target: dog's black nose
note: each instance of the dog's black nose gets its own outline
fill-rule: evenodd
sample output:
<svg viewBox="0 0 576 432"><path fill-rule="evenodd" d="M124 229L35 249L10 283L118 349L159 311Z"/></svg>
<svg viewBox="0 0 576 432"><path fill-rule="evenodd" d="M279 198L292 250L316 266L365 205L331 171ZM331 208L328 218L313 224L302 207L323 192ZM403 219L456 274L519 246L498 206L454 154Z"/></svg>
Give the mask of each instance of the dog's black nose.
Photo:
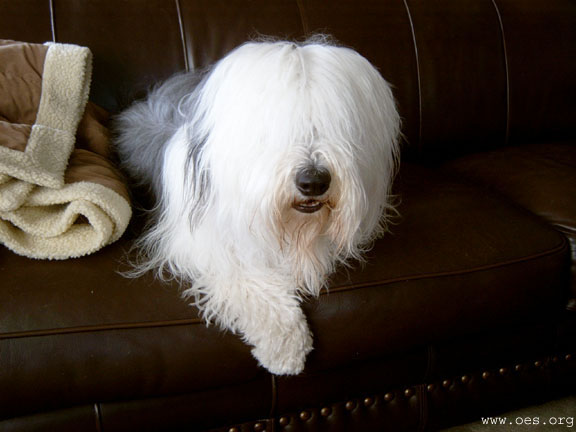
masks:
<svg viewBox="0 0 576 432"><path fill-rule="evenodd" d="M331 180L331 176L328 170L321 168L311 167L307 167L297 172L295 180L296 186L300 193L305 196L319 196L325 193L329 188Z"/></svg>

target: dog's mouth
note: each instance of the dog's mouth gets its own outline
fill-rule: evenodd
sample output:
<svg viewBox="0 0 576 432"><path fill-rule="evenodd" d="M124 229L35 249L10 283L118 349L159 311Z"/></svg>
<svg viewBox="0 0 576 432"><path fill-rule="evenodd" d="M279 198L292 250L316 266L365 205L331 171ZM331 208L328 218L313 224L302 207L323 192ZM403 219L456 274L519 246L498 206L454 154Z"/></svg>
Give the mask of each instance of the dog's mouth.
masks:
<svg viewBox="0 0 576 432"><path fill-rule="evenodd" d="M306 213L308 214L313 213L319 211L323 207L324 203L313 199L307 199L309 200L294 202L293 207L294 209L302 213Z"/></svg>

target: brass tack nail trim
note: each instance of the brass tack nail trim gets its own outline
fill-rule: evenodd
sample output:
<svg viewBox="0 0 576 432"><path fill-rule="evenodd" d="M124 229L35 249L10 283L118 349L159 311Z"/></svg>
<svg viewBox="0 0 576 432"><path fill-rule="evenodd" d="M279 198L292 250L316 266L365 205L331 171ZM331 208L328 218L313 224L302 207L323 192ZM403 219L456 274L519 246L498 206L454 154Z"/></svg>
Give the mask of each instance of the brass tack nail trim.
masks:
<svg viewBox="0 0 576 432"><path fill-rule="evenodd" d="M306 421L310 419L311 417L311 416L310 412L306 411L302 411L299 416L301 420Z"/></svg>

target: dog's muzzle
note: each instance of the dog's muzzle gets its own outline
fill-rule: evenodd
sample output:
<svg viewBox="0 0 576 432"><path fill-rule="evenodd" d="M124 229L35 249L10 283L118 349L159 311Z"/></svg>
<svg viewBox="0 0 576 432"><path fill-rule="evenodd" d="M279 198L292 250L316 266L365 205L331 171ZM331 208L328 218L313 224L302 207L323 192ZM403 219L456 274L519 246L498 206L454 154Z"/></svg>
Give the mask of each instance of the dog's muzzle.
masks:
<svg viewBox="0 0 576 432"><path fill-rule="evenodd" d="M297 189L305 199L296 201L292 207L301 213L313 213L321 209L325 203L318 198L327 192L330 186L331 180L331 176L329 171L323 168L313 167L306 167L297 172L295 178L295 184Z"/></svg>

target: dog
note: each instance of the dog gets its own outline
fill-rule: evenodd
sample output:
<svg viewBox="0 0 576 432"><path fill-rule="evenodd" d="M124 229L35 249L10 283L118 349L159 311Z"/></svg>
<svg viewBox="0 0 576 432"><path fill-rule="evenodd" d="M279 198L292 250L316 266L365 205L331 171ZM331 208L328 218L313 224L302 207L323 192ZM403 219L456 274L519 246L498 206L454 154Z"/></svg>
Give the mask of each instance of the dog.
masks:
<svg viewBox="0 0 576 432"><path fill-rule="evenodd" d="M303 42L281 41L246 42L205 71L178 74L152 90L145 100L139 101L118 116L116 145L121 162L131 177L152 190L157 203L150 213L152 223L135 245L141 251L133 276L154 270L160 278L175 278L185 285L183 295L195 302L207 323L214 322L242 337L260 364L275 375L294 375L303 371L307 354L313 349L313 338L300 304L303 298L318 296L336 265L362 259L363 253L386 229L393 206L390 193L399 155L400 120L391 88L372 64L354 50L317 38Z"/></svg>

